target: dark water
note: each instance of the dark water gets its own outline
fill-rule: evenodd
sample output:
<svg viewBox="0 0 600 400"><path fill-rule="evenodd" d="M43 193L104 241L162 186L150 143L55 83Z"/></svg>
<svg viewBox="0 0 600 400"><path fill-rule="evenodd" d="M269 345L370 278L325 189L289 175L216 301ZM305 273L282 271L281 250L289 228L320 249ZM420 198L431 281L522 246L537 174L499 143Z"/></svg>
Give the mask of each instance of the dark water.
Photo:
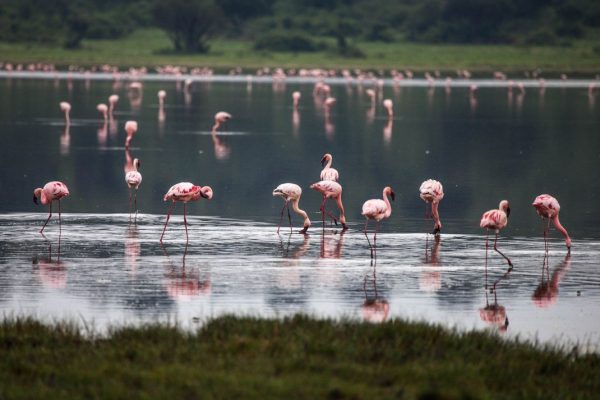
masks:
<svg viewBox="0 0 600 400"><path fill-rule="evenodd" d="M99 325L168 319L189 326L208 317L230 312L266 316L305 312L324 316L378 319L398 316L434 321L465 328L504 326L508 316L508 334L563 342L580 341L598 349L600 289L599 255L600 131L600 108L583 88L548 88L543 94L534 87L508 94L505 88L480 88L473 99L465 88L384 87L373 113L364 86L334 84L332 95L338 99L329 116L312 96L312 85L252 83L194 83L187 93L172 82L145 82L139 107L127 96L126 83L7 79L0 81L0 169L3 198L0 204L0 310L7 315L33 315L47 319L81 319ZM331 152L344 189L344 204L351 229L344 234L329 228L324 236L319 228L319 195L307 187L318 179L322 154ZM505 277L506 267L496 254L490 257L488 285L498 281L496 293L498 325L483 320L493 318L494 294L485 291L485 239L477 224L482 212L495 207L502 198L511 201L512 216L499 244L514 261L515 269ZM167 206L161 198L171 185L184 180L214 188L214 199L189 204L190 242L186 252L181 216L175 215L163 249L158 243ZM282 203L270 194L282 182L295 182L305 189L300 203L314 221L309 236L274 234ZM391 219L384 221L375 266L363 234L360 207L365 200L380 196L385 185L393 186L397 195ZM558 234L552 229L549 257L545 265L541 223L530 204L535 196L548 191L561 201L561 220L574 240L570 259ZM31 203L32 190L55 178L67 183L72 195L62 202L63 222L58 263L58 224L48 224L46 240L37 233L47 210ZM129 155L141 159L143 180L140 190L138 226L128 227L128 194L124 179L124 123L131 118L140 124ZM424 220L425 207L418 195L419 184L429 177L443 182L446 194L440 208L445 233L438 245L424 234L433 224ZM114 126L102 126L95 107L114 92L120 95ZM216 142L210 134L214 113L223 109L233 115ZM58 103L64 100L72 102L71 126L67 136ZM382 98L393 98L395 114L390 126L381 103ZM163 88L167 93L164 121L160 121L156 92ZM291 92L302 91L301 107L296 115L291 108ZM362 307L374 297L387 300L376 307Z"/></svg>

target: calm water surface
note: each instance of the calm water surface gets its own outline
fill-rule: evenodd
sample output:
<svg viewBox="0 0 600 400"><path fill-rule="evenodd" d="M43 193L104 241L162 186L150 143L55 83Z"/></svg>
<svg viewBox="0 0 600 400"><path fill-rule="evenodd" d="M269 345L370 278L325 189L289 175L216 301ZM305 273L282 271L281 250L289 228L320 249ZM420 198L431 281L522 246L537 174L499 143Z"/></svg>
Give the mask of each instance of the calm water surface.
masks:
<svg viewBox="0 0 600 400"><path fill-rule="evenodd" d="M374 109L364 91L369 86L332 86L337 102L329 116L312 96L312 86L299 84L194 83L188 92L174 82L146 82L140 98L127 93L126 82L1 79L0 84L0 169L3 197L0 208L0 309L4 315L31 315L48 320L64 319L83 320L103 330L108 324L171 320L191 328L206 318L227 313L276 317L301 312L327 317L350 317L375 321L396 316L438 322L452 326L498 330L508 335L564 343L580 342L600 350L600 267L599 197L600 193L600 110L585 89L549 88L543 93L534 88L508 93L505 88L481 88L473 99L465 88L384 87ZM307 187L318 179L322 154L332 152L335 166L340 172L350 230L344 233L329 226L322 232L318 212L320 197ZM186 247L179 204L162 248L158 243L166 210L162 197L171 185L184 180L214 188L214 200L189 204L190 242ZM282 203L270 191L282 182L295 182L305 189L300 203L314 221L308 235L274 233ZM479 216L505 198L511 201L510 225L503 231L500 246L513 260L516 269L509 273L501 258L492 253L485 273L485 236L478 227ZM362 228L360 208L365 199L379 197L385 184L393 187L397 195L392 217L384 222L374 263ZM531 205L534 196L549 191L562 203L561 219L574 240L571 258L557 232L552 229L549 256L545 258L541 224ZM46 229L46 238L37 233L48 211L31 203L32 189L56 178L66 183L72 195L63 202L62 235L54 219ZM442 180L446 195L439 208L444 226L441 242L426 236L433 223L424 220L425 206L418 196L419 184L428 177ZM141 158L143 179L139 192L138 225L128 225L128 191L123 179L127 156ZM114 121L105 125L97 118L96 105L113 93L121 95ZM225 109L234 116L216 139L209 135L214 113ZM137 120L140 127L128 156L123 148L125 120ZM65 99L73 104L70 129L66 130L57 104ZM388 121L380 104L383 97L394 100L395 118ZM160 116L155 92L167 90L166 108ZM291 92L302 91L301 107L296 114L291 107Z"/></svg>

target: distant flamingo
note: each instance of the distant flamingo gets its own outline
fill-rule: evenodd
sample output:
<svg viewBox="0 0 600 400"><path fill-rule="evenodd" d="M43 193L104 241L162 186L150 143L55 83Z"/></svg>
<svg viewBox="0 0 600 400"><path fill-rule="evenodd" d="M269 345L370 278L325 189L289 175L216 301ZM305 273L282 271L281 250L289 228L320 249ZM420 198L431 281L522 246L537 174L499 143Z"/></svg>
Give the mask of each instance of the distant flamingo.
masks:
<svg viewBox="0 0 600 400"><path fill-rule="evenodd" d="M292 93L293 105L294 109L297 109L299 104L299 101L301 97L301 92L297 91L295 91Z"/></svg>
<svg viewBox="0 0 600 400"><path fill-rule="evenodd" d="M326 114L329 114L333 105L337 102L336 98L332 97L327 97L324 102L325 110Z"/></svg>
<svg viewBox="0 0 600 400"><path fill-rule="evenodd" d="M439 235L442 225L439 216L438 208L439 202L444 198L443 186L438 180L428 179L422 183L419 190L421 199L422 199L427 203L431 203L431 213L434 220L434 229L432 233L434 235Z"/></svg>
<svg viewBox="0 0 600 400"><path fill-rule="evenodd" d="M118 103L119 97L118 95L114 94L108 97L109 104L109 109L108 111L110 118L113 118L113 113L117 103Z"/></svg>
<svg viewBox="0 0 600 400"><path fill-rule="evenodd" d="M127 136L125 144L125 148L128 149L131 141L132 140L135 133L137 132L138 128L138 123L135 121L127 121L125 124L125 129L127 133Z"/></svg>
<svg viewBox="0 0 600 400"><path fill-rule="evenodd" d="M232 118L232 115L226 112L221 111L216 113L214 119L215 119L215 123L212 128L212 132L215 133L220 127L220 126Z"/></svg>
<svg viewBox="0 0 600 400"><path fill-rule="evenodd" d="M291 217L289 210L289 203L291 202L293 210L304 219L303 229L299 233L306 233L311 224L310 220L306 212L299 208L298 204L302 193L300 186L292 183L285 183L280 185L273 190L273 196L280 196L284 201L284 205L282 209L277 231L279 233L284 211L287 207L288 213L288 217L290 225L290 234L292 231Z"/></svg>
<svg viewBox="0 0 600 400"><path fill-rule="evenodd" d="M102 103L101 103L97 105L97 109L100 114L102 114L104 120L107 121L108 119L108 107L106 104Z"/></svg>
<svg viewBox="0 0 600 400"><path fill-rule="evenodd" d="M324 169L321 171L320 178L322 180L328 180L336 182L340 181L339 180L339 174L337 170L331 167L332 161L332 156L330 153L326 153L322 158L321 163Z"/></svg>
<svg viewBox="0 0 600 400"><path fill-rule="evenodd" d="M570 253L571 245L571 240L566 229L560 224L559 217L560 205L556 199L550 195L546 194L541 195L537 196L532 204L533 206L541 217L548 219L547 225L544 228L544 239L546 251L548 251L547 237L548 235L550 220L552 221L556 229L564 235L568 253Z"/></svg>
<svg viewBox="0 0 600 400"><path fill-rule="evenodd" d="M490 229L495 230L494 250L500 254L507 261L511 269L513 265L509 258L497 249L497 242L499 231L504 228L507 224L510 211L509 202L506 200L502 200L499 205L498 209L489 210L482 215L480 223L480 227L485 229L489 232ZM486 267L487 265L488 243L488 237L486 234Z"/></svg>
<svg viewBox="0 0 600 400"><path fill-rule="evenodd" d="M65 114L65 122L68 126L70 123L70 119L69 115L70 113L71 107L70 103L64 101L59 103L61 111Z"/></svg>
<svg viewBox="0 0 600 400"><path fill-rule="evenodd" d="M364 230L366 236L367 232L369 220L375 220L376 224L374 236L374 249L376 245L376 236L379 229L380 221L385 218L389 218L392 212L391 205L388 198L388 194L391 198L393 202L395 195L391 187L387 186L383 190L382 199L370 199L365 202L362 207L362 214L366 219ZM373 257L373 248L370 255Z"/></svg>
<svg viewBox="0 0 600 400"><path fill-rule="evenodd" d="M383 105L386 110L387 110L389 120L390 119L392 119L394 114L393 109L393 103L391 99L387 99L383 100Z"/></svg>
<svg viewBox="0 0 600 400"><path fill-rule="evenodd" d="M215 114L215 123L212 128L211 135L213 141L215 156L219 160L224 160L228 159L231 153L231 148L217 135L217 131L221 126L223 124L232 118L231 114L224 112L219 112Z"/></svg>
<svg viewBox="0 0 600 400"><path fill-rule="evenodd" d="M330 198L335 199L337 205L340 212L339 220L344 230L348 229L346 222L344 208L342 202L342 186L337 182L326 180L322 180L311 185L310 188L315 190L322 194L323 200L320 209L322 216L323 230L325 226L325 213L337 224L337 219L330 213L326 209L326 201Z"/></svg>
<svg viewBox="0 0 600 400"><path fill-rule="evenodd" d="M186 204L190 201L196 201L202 197L209 200L213 197L213 190L208 186L201 187L188 182L181 182L171 187L164 197L164 201L172 201L172 204L168 207L168 212L162 234L160 240L162 244L165 231L171 214L176 201L180 201L184 203L184 223L186 234L186 243L188 240L188 234L186 214Z"/></svg>
<svg viewBox="0 0 600 400"><path fill-rule="evenodd" d="M164 122L165 118L166 120L166 115L164 109L164 100L166 97L166 92L163 90L159 90L157 94L159 100L159 104L158 117L159 122Z"/></svg>
<svg viewBox="0 0 600 400"><path fill-rule="evenodd" d="M142 181L142 176L138 170L140 166L140 162L137 158L133 160L133 170L127 172L125 176L125 180L130 190L129 197L129 218L131 221L132 205L132 196L131 189L134 189L134 206L136 210L135 217L135 221L137 218L137 212L138 214L137 205L137 191Z"/></svg>
<svg viewBox="0 0 600 400"><path fill-rule="evenodd" d="M40 231L42 233L46 226L52 215L52 201L58 201L59 215L59 226L61 226L61 213L60 200L64 197L69 196L69 191L66 185L59 181L52 181L45 184L43 188L36 188L33 193L33 202L38 205L38 198L43 206L44 205L49 204L49 215L45 223Z"/></svg>

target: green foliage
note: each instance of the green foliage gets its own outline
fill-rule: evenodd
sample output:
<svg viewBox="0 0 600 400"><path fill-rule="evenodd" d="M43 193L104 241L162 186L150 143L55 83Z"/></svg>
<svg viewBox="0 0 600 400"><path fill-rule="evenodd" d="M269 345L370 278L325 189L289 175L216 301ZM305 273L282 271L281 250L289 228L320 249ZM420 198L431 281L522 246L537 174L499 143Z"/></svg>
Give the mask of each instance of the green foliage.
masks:
<svg viewBox="0 0 600 400"><path fill-rule="evenodd" d="M314 52L322 49L325 45L319 44L308 35L300 31L295 31L273 30L257 37L254 43L254 48L257 50L263 50L285 52Z"/></svg>

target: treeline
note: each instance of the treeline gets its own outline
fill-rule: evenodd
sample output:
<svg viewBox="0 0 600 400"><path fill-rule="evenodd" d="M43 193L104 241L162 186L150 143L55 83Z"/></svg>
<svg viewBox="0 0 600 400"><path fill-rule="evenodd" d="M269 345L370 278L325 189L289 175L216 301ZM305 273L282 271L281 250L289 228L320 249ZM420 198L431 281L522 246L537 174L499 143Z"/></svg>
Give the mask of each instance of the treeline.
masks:
<svg viewBox="0 0 600 400"><path fill-rule="evenodd" d="M141 27L159 27L167 32L176 51L207 52L211 38L219 36L253 41L256 49L287 51L315 51L330 47L350 56L361 55L354 43L358 41L408 41L437 43L568 45L572 40L597 36L600 25L600 1L594 0L351 0L1 0L0 5L0 40L14 42L44 42L63 45L68 48L77 48L84 38L117 38L122 37Z"/></svg>

